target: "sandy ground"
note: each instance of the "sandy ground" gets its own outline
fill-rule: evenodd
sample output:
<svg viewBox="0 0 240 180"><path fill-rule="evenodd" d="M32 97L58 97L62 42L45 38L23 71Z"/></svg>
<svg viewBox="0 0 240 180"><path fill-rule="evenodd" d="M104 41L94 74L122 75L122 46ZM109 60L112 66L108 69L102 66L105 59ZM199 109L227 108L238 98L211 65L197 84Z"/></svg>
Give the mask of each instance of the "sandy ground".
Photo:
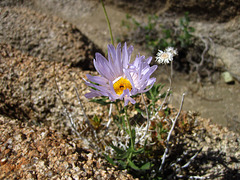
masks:
<svg viewBox="0 0 240 180"><path fill-rule="evenodd" d="M182 93L186 93L187 95L185 99L184 108L185 110L198 111L202 117L211 119L215 123L228 127L236 132L240 132L240 95L240 86L238 81L230 85L225 83L220 76L214 84L208 83L193 83L194 79L193 75L190 75L174 72L173 87L173 97L171 103L178 108L180 102ZM52 14L62 18L72 23L93 42L105 52L106 52L107 44L111 43L109 32L101 4L95 1L83 1L68 3L61 2L57 3L53 3L53 1L36 1L33 7L35 9L48 14ZM128 32L121 26L121 22L125 19L126 12L131 14L130 9L119 8L107 5L106 7L110 20L114 38L120 37L124 33ZM166 84L166 90L169 83L168 76L170 73L169 67L160 67L160 65L155 74L159 83ZM140 53L141 55L150 56L149 52L144 51L140 46L136 45L133 53L133 57ZM140 15L136 13L132 15L138 20L146 22L147 14ZM165 15L162 20L163 23L169 21L174 21L174 18L179 18ZM196 18L192 23L199 22L199 19Z"/></svg>
<svg viewBox="0 0 240 180"><path fill-rule="evenodd" d="M24 7L5 6L1 8L1 27L2 31L1 38L0 73L1 87L0 106L2 114L0 119L1 143L0 155L1 163L1 178L39 179L43 178L84 179L90 178L101 179L133 179L131 175L111 167L81 140L72 134L60 100L56 92L56 87L54 83L54 65L53 60L58 63L55 64L58 83L66 106L78 121L77 126L83 126L83 115L79 107L73 87L77 85L80 93L85 93L87 89L82 80L86 73L95 73L91 71L84 71L78 67L84 64L92 58L97 48L77 27L67 21L60 18ZM197 127L192 129L191 133L183 136L180 145L183 151L189 148L188 155L203 147L202 152L198 155L193 164L182 173L186 175L199 176L212 179L239 179L240 144L239 135L225 127L221 127L201 117L196 117ZM236 96L238 84L230 86L220 83L223 88L216 97L211 94L219 89L209 84L208 88L189 85L176 86L180 96L182 92L189 88L189 100L186 98L186 104L190 101L190 107L204 102L209 105L200 106L208 112L212 112L210 108L223 104L217 111L217 115L228 114L230 119L236 115L236 103L240 101ZM87 104L86 111L92 115L103 111L102 107L97 107L82 97L83 103ZM159 76L159 81L168 82L165 75ZM90 17L91 7L85 13L93 21L94 17ZM229 96L220 94L224 91L228 92ZM179 99L178 95L174 94L173 99ZM86 66L88 70L93 66ZM186 77L182 79L187 83ZM175 78L174 83L178 84ZM15 22L19 22L17 27ZM166 74L166 70L161 73ZM102 36L106 38L107 34ZM237 123L233 127L237 127Z"/></svg>

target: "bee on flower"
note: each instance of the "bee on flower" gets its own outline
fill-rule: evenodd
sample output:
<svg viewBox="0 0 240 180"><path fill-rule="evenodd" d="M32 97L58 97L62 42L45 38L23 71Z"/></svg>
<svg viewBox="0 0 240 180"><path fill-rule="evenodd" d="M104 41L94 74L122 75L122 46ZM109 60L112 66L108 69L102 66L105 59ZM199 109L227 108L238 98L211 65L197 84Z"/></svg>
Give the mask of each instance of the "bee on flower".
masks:
<svg viewBox="0 0 240 180"><path fill-rule="evenodd" d="M152 59L152 57L145 59L145 56L137 56L132 64L130 62L131 56L133 49L133 45L128 48L126 42L121 50L121 43L119 43L116 48L112 45L108 45L108 59L107 59L99 53L96 53L94 61L94 67L101 76L93 76L88 74L86 75L89 81L85 80L86 84L91 87L90 92L84 95L85 97L90 98L101 96L110 97L108 98L112 101L118 100L116 99L124 100L124 106L125 106L130 102L134 105L136 101L131 97L137 94L146 92L151 89L156 80L154 77L150 78L153 72L157 69L157 65L151 66L149 65Z"/></svg>
<svg viewBox="0 0 240 180"><path fill-rule="evenodd" d="M176 51L173 47L169 47L166 49L164 50L166 51L158 50L158 52L156 56L156 61L160 64L167 64L171 62L172 60L173 62L173 58L176 54L177 56L177 49Z"/></svg>

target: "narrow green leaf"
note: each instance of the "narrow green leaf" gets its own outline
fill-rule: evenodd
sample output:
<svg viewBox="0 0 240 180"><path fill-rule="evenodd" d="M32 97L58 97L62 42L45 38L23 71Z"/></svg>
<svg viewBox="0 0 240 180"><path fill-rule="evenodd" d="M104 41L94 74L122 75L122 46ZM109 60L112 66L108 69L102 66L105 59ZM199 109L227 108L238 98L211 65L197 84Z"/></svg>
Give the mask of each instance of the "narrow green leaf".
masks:
<svg viewBox="0 0 240 180"><path fill-rule="evenodd" d="M117 147L111 144L110 146L118 153L116 154L124 154L126 152L120 148Z"/></svg>
<svg viewBox="0 0 240 180"><path fill-rule="evenodd" d="M139 168L142 170L146 170L150 169L151 165L151 164L152 163L148 162L146 163Z"/></svg>
<svg viewBox="0 0 240 180"><path fill-rule="evenodd" d="M116 165L113 160L113 159L108 156L109 155L103 154L106 160L110 163L115 166Z"/></svg>
<svg viewBox="0 0 240 180"><path fill-rule="evenodd" d="M141 107L140 109L139 103L135 103L135 105L134 105L137 112L141 114L142 112Z"/></svg>
<svg viewBox="0 0 240 180"><path fill-rule="evenodd" d="M118 159L127 159L130 155L130 151L125 151L127 152L125 152L122 154L116 157ZM128 149L130 150L130 148Z"/></svg>
<svg viewBox="0 0 240 180"><path fill-rule="evenodd" d="M131 134L132 132L132 136L133 142L132 142L134 146L135 142L135 137L136 139L135 129L133 127Z"/></svg>
<svg viewBox="0 0 240 180"><path fill-rule="evenodd" d="M150 91L152 90L150 90L145 93L148 99L151 99L152 97Z"/></svg>
<svg viewBox="0 0 240 180"><path fill-rule="evenodd" d="M130 159L128 162L130 167L135 170L140 170L140 168L135 165Z"/></svg>
<svg viewBox="0 0 240 180"><path fill-rule="evenodd" d="M123 160L118 160L118 162L123 169L126 169L127 165L126 162L122 161Z"/></svg>
<svg viewBox="0 0 240 180"><path fill-rule="evenodd" d="M133 154L139 154L144 152L144 148L140 148L142 149L135 150L134 149Z"/></svg>
<svg viewBox="0 0 240 180"><path fill-rule="evenodd" d="M91 99L90 102L94 102L102 105L107 105L112 103L114 102L109 102L111 101L107 102L108 99L106 97L102 97L102 98L95 99Z"/></svg>

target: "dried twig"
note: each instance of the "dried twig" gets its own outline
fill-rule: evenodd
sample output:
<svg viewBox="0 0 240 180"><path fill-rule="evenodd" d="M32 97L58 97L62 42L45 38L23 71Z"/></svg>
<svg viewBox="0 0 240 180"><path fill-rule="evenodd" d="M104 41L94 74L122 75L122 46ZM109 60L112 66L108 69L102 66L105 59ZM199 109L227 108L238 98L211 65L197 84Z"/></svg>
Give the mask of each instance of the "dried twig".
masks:
<svg viewBox="0 0 240 180"><path fill-rule="evenodd" d="M112 120L111 116L113 104L111 103L110 105L108 117L108 123L107 123L105 131L104 136L106 136L108 132L109 126Z"/></svg>
<svg viewBox="0 0 240 180"><path fill-rule="evenodd" d="M112 120L111 115L113 104L111 102L109 110L108 119L109 119L107 125L106 124L107 130Z"/></svg>
<svg viewBox="0 0 240 180"><path fill-rule="evenodd" d="M182 169L187 168L190 164L197 156L201 151L202 149L201 147L200 150L199 150L191 157L189 161L182 166L178 167L177 167L176 171L177 173L181 171ZM176 165L176 163L175 163L170 166L172 166ZM179 158L180 160L179 161L183 158Z"/></svg>
<svg viewBox="0 0 240 180"><path fill-rule="evenodd" d="M159 172L161 171L163 166L165 162L166 156L169 150L169 143L171 135L176 123L181 111L183 105L185 93L183 93L181 102L180 107L178 113L173 121L173 123L167 137L166 144L166 146L163 157L162 158L162 162L159 168Z"/></svg>
<svg viewBox="0 0 240 180"><path fill-rule="evenodd" d="M180 168L183 169L189 166L191 162L195 159L200 152L201 152L202 148L200 150L196 152L194 156L192 156L188 162L184 165Z"/></svg>
<svg viewBox="0 0 240 180"><path fill-rule="evenodd" d="M204 61L204 57L206 53L209 48L208 47L208 42L206 40L205 41L201 35L200 38L202 41L203 43L204 41L205 47L201 55L201 60L199 64L199 68L200 67L202 66Z"/></svg>
<svg viewBox="0 0 240 180"><path fill-rule="evenodd" d="M187 176L181 175L177 175L178 178L187 179L194 179L192 180L201 179L201 180L204 179L209 179L209 177L197 176Z"/></svg>
<svg viewBox="0 0 240 180"><path fill-rule="evenodd" d="M73 131L78 137L80 139L84 142L83 143L90 147L94 149L96 149L96 148L91 142L90 143L88 139L84 138L81 136L85 131L88 128L86 128L81 132L80 133L77 131L75 123L71 115L67 109L67 107L65 105L61 95L60 89L57 83L56 76L55 61L54 63L54 79L56 87L57 93L57 94L59 97L64 109L65 113L68 118L69 121L71 125L71 127Z"/></svg>
<svg viewBox="0 0 240 180"><path fill-rule="evenodd" d="M156 111L156 112L152 118L150 119L153 120L158 114L158 113L162 108L165 103L168 96L170 92L171 88L170 87L167 91L166 95L161 105Z"/></svg>
<svg viewBox="0 0 240 180"><path fill-rule="evenodd" d="M57 83L56 76L55 65L55 61L54 64L54 79L57 91L57 93L63 106L65 113L68 118L71 125L72 129L77 136L81 138L81 133L78 132L76 128L76 126L73 120L71 115L67 109L61 96L61 93L59 87Z"/></svg>
<svg viewBox="0 0 240 180"><path fill-rule="evenodd" d="M81 102L78 91L76 87L74 87L75 91L77 95L78 100L82 111L85 118L86 123L87 123L94 133L95 138L97 138L96 130L93 128L88 117L87 116L84 110L84 108Z"/></svg>

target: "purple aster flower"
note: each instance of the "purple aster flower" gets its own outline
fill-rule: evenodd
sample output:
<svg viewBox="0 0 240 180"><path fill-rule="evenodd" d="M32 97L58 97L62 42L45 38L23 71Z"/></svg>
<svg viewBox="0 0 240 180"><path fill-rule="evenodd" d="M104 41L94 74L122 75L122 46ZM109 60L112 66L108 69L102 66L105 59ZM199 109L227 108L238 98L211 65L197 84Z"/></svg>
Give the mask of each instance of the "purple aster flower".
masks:
<svg viewBox="0 0 240 180"><path fill-rule="evenodd" d="M145 56L137 56L134 62L130 64L130 60L133 49L133 45L128 48L126 42L121 51L121 45L122 44L118 43L116 50L113 45L108 45L108 60L99 53L96 53L94 63L95 68L101 76L92 76L88 74L86 75L89 81L85 80L86 84L92 88L90 93L85 94L85 97L90 98L101 96L107 96L112 102L118 99L123 100L124 98L124 106L126 106L130 100L133 105L136 102L131 96L135 95L139 93L144 93L151 89L157 78L150 78L153 72L157 69L157 65L151 66L149 65L152 59L152 57L145 59Z"/></svg>

